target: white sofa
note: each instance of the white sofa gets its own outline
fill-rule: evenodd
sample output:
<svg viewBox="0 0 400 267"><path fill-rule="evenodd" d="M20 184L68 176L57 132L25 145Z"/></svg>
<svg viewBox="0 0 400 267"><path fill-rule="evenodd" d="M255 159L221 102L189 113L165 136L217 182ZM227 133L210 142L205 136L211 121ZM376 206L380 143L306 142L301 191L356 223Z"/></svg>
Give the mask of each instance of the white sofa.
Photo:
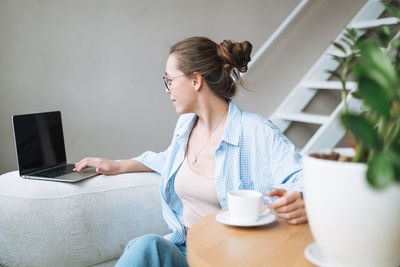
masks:
<svg viewBox="0 0 400 267"><path fill-rule="evenodd" d="M18 171L13 171L0 176L0 266L38 266L42 267L51 266L113 266L130 239L148 233L163 235L168 233L168 228L162 217L159 188L160 176L154 173L134 173L111 176L100 175L74 184L67 183L24 179L19 176Z"/></svg>

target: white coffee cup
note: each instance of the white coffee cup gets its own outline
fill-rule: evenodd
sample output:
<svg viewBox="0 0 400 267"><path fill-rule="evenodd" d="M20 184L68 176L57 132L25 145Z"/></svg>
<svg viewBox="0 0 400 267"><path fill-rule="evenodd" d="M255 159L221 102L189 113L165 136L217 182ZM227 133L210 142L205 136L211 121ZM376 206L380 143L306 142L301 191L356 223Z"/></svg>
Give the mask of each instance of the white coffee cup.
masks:
<svg viewBox="0 0 400 267"><path fill-rule="evenodd" d="M234 190L229 192L227 196L228 200L228 208L231 221L237 223L243 224L256 222L260 216L266 215L270 211L267 207L263 205L264 201L272 202L271 197L265 196L260 192L253 190Z"/></svg>

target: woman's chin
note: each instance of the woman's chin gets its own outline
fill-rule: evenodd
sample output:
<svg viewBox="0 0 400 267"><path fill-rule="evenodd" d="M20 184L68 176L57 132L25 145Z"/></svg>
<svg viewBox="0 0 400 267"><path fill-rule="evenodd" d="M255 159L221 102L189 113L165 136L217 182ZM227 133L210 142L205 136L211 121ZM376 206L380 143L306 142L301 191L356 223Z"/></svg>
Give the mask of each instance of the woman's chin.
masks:
<svg viewBox="0 0 400 267"><path fill-rule="evenodd" d="M175 104L175 101L173 104L175 108L177 114L182 114L183 112L182 113L182 108L181 108Z"/></svg>
<svg viewBox="0 0 400 267"><path fill-rule="evenodd" d="M188 112L185 112L182 110L178 108L175 108L177 114L184 114Z"/></svg>
<svg viewBox="0 0 400 267"><path fill-rule="evenodd" d="M175 107L176 113L179 114L184 114L189 113L186 109L176 106Z"/></svg>
<svg viewBox="0 0 400 267"><path fill-rule="evenodd" d="M187 105L184 106L180 105L175 101L172 102L174 107L175 107L175 110L177 114L185 114L193 112L189 107L188 109Z"/></svg>

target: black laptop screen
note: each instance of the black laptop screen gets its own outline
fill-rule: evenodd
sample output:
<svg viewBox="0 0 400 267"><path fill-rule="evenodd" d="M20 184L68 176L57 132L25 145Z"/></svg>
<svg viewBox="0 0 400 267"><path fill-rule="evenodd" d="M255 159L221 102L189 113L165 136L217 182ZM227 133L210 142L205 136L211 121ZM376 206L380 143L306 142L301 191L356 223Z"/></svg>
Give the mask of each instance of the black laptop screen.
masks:
<svg viewBox="0 0 400 267"><path fill-rule="evenodd" d="M18 162L20 173L22 175L57 165L66 163L65 146L64 142L61 118L61 113L58 111L54 112L40 113L35 114L19 115L13 116L14 131L16 146Z"/></svg>

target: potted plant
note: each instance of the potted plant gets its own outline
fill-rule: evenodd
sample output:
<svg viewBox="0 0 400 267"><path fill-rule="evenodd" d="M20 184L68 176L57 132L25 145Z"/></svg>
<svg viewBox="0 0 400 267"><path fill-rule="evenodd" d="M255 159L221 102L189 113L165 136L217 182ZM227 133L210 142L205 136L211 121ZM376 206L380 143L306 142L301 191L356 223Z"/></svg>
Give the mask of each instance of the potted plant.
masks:
<svg viewBox="0 0 400 267"><path fill-rule="evenodd" d="M335 57L342 65L341 71L330 71L332 75L340 79L343 85L342 96L345 106L340 120L356 145L356 149L338 149L334 151L321 151L304 157L304 194L307 213L311 230L326 263L335 266L400 266L400 78L400 34L393 35L387 27L382 27L375 41L373 36L357 37L355 30L348 30L339 43L333 43L336 47L346 53L346 57ZM348 92L345 85L350 73L359 86L352 96L362 100L362 109L359 113L347 109ZM388 11L400 18L400 11L392 5L385 4ZM387 49L380 49L377 42L381 45L387 45Z"/></svg>

